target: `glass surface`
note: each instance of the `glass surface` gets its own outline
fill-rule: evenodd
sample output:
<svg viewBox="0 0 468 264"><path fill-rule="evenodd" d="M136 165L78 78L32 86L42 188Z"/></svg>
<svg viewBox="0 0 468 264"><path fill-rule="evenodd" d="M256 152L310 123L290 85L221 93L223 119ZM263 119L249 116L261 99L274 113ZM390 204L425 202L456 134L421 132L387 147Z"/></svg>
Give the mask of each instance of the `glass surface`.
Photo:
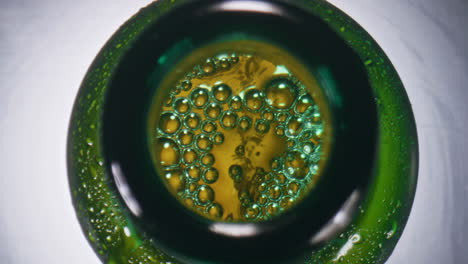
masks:
<svg viewBox="0 0 468 264"><path fill-rule="evenodd" d="M2 91L0 114L1 134L0 141L3 172L1 179L4 189L0 195L0 227L2 231L0 255L4 263L99 263L80 232L71 206L65 174L65 138L68 118L75 93L89 63L102 45L120 24L148 2L90 1L73 2L45 1L38 3L31 1L8 1L0 3L2 24L0 30L4 40L1 45L1 55L7 62L1 65ZM465 225L468 217L466 212L467 192L466 166L463 160L467 143L464 137L468 125L465 120L467 92L463 85L468 81L464 74L467 70L466 53L467 40L463 30L467 23L463 15L467 4L453 1L393 1L389 3L372 3L368 1L332 1L364 26L379 43L393 62L404 82L415 112L419 135L421 155L419 184L414 207L407 228L389 263L464 263L468 261L465 251L468 234Z"/></svg>

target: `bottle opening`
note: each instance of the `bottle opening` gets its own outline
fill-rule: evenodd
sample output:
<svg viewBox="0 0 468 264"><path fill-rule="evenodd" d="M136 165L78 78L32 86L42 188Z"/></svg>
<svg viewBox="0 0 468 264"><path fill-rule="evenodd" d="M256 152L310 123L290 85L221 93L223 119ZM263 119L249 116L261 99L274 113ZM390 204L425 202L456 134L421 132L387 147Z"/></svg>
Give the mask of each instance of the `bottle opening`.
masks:
<svg viewBox="0 0 468 264"><path fill-rule="evenodd" d="M263 41L242 39L238 40L226 40L206 45L173 62L172 67L157 85L148 120L149 146L155 168L162 181L172 195L189 210L207 219L228 222L254 222L270 220L295 207L305 197L312 192L322 173L330 148L332 132L330 113L319 83L308 67L284 48ZM167 64L163 55L159 63ZM175 44L175 51L181 47Z"/></svg>

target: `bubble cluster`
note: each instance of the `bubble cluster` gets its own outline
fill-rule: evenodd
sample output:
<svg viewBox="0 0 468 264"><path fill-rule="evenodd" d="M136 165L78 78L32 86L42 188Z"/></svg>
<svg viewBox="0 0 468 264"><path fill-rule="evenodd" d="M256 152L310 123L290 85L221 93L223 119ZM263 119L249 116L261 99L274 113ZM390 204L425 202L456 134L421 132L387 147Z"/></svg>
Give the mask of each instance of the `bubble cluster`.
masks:
<svg viewBox="0 0 468 264"><path fill-rule="evenodd" d="M241 74L251 55L225 55L207 59L196 67L179 82L170 94L169 104L162 107L161 113L156 128L154 155L155 163L161 170L162 178L166 185L186 206L209 219L229 221L258 221L270 219L290 208L299 201L313 188L318 176L324 126L319 109L306 87L291 74L271 75L261 85L233 86L233 77ZM231 197L225 198L232 193L236 194Z"/></svg>

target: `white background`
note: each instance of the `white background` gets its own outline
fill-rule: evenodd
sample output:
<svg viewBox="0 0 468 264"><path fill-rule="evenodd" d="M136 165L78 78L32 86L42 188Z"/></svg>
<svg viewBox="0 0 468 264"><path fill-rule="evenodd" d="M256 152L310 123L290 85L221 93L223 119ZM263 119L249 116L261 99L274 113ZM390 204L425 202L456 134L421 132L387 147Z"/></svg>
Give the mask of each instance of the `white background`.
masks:
<svg viewBox="0 0 468 264"><path fill-rule="evenodd" d="M71 204L67 180L65 161L65 146L68 123L73 101L85 72L99 50L116 29L140 8L148 4L150 0L0 0L0 264L99 264L98 260L82 235ZM468 119L468 17L468 1L459 0L330 0L358 21L380 44L392 60L406 87L415 112L420 142L420 178L415 202L409 222L400 242L388 263L393 264L464 264L468 263Z"/></svg>

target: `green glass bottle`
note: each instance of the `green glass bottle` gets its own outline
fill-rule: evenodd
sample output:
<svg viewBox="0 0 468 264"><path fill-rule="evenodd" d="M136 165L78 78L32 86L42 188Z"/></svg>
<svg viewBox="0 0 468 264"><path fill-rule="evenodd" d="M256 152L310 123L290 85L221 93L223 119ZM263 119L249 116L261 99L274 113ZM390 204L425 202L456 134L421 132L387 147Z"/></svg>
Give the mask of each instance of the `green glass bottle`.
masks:
<svg viewBox="0 0 468 264"><path fill-rule="evenodd" d="M76 101L69 130L68 151L69 178L75 208L82 227L91 244L104 263L384 263L394 248L402 232L411 208L417 179L417 143L415 123L405 90L395 70L383 52L367 33L349 17L325 1L279 0L161 0L143 9L118 30L96 58L85 78Z"/></svg>

